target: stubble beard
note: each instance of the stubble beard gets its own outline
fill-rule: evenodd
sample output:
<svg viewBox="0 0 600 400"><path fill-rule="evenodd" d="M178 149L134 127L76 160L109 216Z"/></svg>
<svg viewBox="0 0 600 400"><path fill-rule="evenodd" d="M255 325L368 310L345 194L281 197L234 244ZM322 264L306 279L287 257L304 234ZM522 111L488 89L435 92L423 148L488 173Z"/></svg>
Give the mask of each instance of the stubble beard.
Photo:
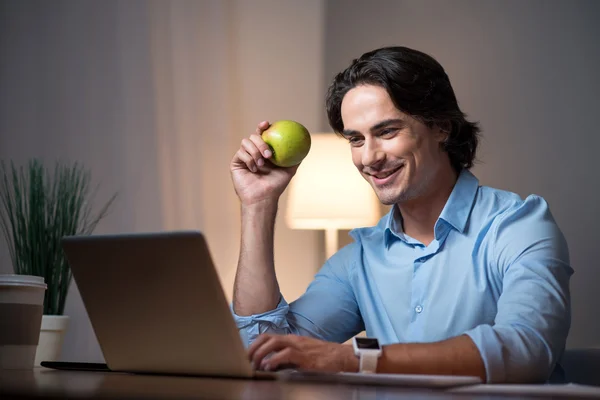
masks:
<svg viewBox="0 0 600 400"><path fill-rule="evenodd" d="M379 187L373 186L376 194L382 204L387 205L391 205L398 204L416 199L426 192L426 187L427 189L430 176L419 180L419 182L412 185L405 181L404 181L398 185L393 182ZM396 190L394 186L398 186Z"/></svg>

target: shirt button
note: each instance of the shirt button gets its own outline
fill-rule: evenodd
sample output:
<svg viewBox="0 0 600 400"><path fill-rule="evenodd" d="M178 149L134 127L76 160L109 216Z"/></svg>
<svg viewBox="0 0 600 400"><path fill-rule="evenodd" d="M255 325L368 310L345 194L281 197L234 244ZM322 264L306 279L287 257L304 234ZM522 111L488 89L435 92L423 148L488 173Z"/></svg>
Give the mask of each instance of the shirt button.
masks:
<svg viewBox="0 0 600 400"><path fill-rule="evenodd" d="M420 305L419 305L415 307L415 312L417 313L421 313L423 310L422 306Z"/></svg>

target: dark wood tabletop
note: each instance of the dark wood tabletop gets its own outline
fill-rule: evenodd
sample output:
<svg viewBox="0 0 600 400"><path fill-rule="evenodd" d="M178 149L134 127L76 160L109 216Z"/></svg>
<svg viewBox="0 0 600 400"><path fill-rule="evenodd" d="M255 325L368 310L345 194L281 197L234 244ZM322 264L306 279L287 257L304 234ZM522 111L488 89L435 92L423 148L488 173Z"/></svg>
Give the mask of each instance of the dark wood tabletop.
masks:
<svg viewBox="0 0 600 400"><path fill-rule="evenodd" d="M478 385L484 389L461 392L433 389L348 384L297 382L168 376L80 371L62 371L43 368L36 368L32 370L0 370L0 399L16 398L21 399L56 399L60 398L75 399L184 399L199 398L244 400L253 399L315 399L381 400L398 399L477 399L528 398L525 392L518 395L511 395L504 393L486 394L485 385ZM529 398L541 398L532 395Z"/></svg>

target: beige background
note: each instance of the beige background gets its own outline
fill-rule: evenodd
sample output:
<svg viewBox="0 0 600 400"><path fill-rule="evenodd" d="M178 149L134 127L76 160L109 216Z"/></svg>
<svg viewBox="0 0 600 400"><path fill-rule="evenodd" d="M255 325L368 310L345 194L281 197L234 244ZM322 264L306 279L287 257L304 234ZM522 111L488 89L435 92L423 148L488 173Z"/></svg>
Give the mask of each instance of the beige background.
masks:
<svg viewBox="0 0 600 400"><path fill-rule="evenodd" d="M34 155L52 161L57 158L84 161L101 187L97 198L100 203L114 191L120 192L111 214L98 227L97 232L132 232L187 228L206 230L226 293L230 296L239 243L238 204L229 179L228 164L242 137L249 135L261 119L297 119L314 131L327 130L323 107L324 90L334 74L363 52L382 45L401 44L429 52L445 66L464 111L482 123L485 137L476 172L482 183L525 194L536 193L546 197L569 242L575 274L572 281L573 319L569 347L600 346L600 321L596 316L600 280L594 248L594 233L600 219L594 208L599 199L596 153L600 140L596 132L600 66L599 29L600 3L593 1L402 1L316 0L96 1L56 0L52 2L16 0L0 2L0 158L21 162ZM277 223L276 264L282 290L289 301L300 295L323 260L323 233L287 230L281 217ZM74 284L65 311L73 318L62 357L68 360L99 361L103 358ZM0 241L0 272L11 271L4 243ZM285 195L279 209L285 209ZM342 232L342 244L349 241Z"/></svg>

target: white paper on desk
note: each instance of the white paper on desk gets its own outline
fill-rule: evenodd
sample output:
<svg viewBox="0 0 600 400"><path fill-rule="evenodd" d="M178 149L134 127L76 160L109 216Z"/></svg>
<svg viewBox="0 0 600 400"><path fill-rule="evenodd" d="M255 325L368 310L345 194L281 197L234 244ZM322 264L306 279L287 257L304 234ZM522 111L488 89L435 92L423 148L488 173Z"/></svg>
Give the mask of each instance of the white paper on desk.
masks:
<svg viewBox="0 0 600 400"><path fill-rule="evenodd" d="M481 394L537 395L559 396L563 396L567 397L572 396L596 398L600 398L600 387L570 383L568 384L487 384L475 385L449 389L448 392L456 393Z"/></svg>
<svg viewBox="0 0 600 400"><path fill-rule="evenodd" d="M344 383L349 384L374 385L396 386L403 387L436 388L446 388L467 385L478 384L482 382L479 378L471 376L454 376L432 375L402 374L375 374L353 373L330 373L303 371L281 371L276 373L278 379L291 381Z"/></svg>

